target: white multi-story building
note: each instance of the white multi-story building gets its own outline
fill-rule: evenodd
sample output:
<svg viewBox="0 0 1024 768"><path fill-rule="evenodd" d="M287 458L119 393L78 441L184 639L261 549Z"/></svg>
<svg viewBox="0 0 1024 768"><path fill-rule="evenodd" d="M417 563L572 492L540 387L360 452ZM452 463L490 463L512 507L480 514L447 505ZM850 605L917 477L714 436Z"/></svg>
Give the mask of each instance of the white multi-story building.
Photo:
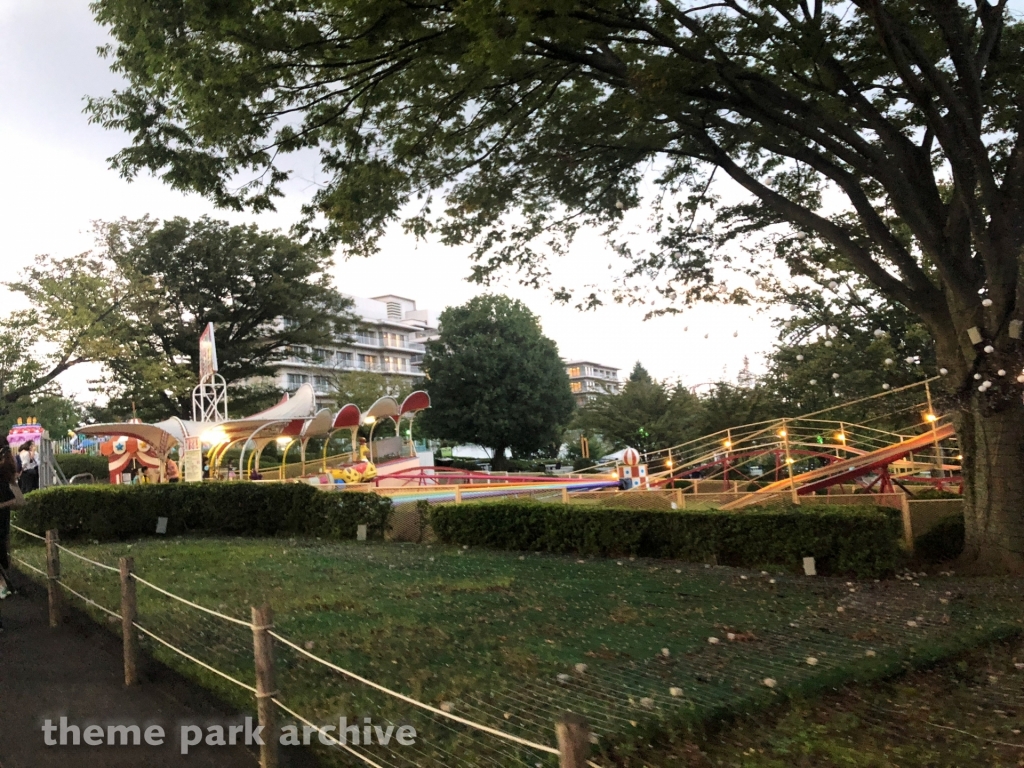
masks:
<svg viewBox="0 0 1024 768"><path fill-rule="evenodd" d="M576 399L577 405L581 406L595 399L600 394L617 394L623 385L619 380L619 369L610 366L582 360L565 361L566 370L569 376L571 391Z"/></svg>
<svg viewBox="0 0 1024 768"><path fill-rule="evenodd" d="M415 301L394 295L385 295L371 298L350 297L354 303L352 311L361 319L352 336L329 346L302 349L282 362L276 373L276 385L280 390L291 392L306 383L311 384L323 405L335 405L332 396L335 374L348 371L372 371L417 382L424 378L421 366L426 341L436 337L437 333L427 310L417 309Z"/></svg>

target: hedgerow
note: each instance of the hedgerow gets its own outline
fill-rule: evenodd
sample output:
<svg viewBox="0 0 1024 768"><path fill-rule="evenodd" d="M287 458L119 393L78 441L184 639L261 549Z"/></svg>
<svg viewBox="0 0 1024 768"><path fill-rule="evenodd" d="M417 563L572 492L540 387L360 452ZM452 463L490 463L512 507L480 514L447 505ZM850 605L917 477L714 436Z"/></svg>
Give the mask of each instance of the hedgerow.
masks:
<svg viewBox="0 0 1024 768"><path fill-rule="evenodd" d="M893 573L904 557L900 544L901 522L890 511L871 507L807 506L731 511L630 511L514 500L500 502L439 505L431 511L431 524L436 535L445 543L511 550L610 556L630 555L747 567L772 565L794 570L801 566L803 557L815 557L818 573L879 577Z"/></svg>
<svg viewBox="0 0 1024 768"><path fill-rule="evenodd" d="M144 485L64 486L34 492L26 497L26 506L17 513L17 524L40 535L48 529L57 529L63 539L120 540L155 534L158 517L168 518L167 534L194 533L257 536L304 535L330 538L355 538L358 524L366 524L370 536L383 536L392 508L390 500L372 493L352 492L325 492L303 483L261 483L221 483Z"/></svg>

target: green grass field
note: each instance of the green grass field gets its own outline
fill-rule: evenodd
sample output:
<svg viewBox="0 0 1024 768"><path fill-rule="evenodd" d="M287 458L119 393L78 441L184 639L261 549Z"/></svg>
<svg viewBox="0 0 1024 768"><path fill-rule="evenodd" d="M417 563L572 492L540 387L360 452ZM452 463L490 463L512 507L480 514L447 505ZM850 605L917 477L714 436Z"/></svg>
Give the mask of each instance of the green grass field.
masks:
<svg viewBox="0 0 1024 768"><path fill-rule="evenodd" d="M277 631L320 657L418 699L539 743L554 744L553 721L566 708L584 713L598 735L599 764L649 765L639 748L670 758L672 739L727 712L756 712L791 695L807 696L851 680L875 679L1021 629L1020 583L938 577L882 582L851 582L648 560L600 560L401 544L276 540L179 538L122 544L72 545L73 550L113 566L121 555L132 554L140 577L205 606L248 621L249 607L267 601L275 610ZM553 765L552 758L430 715L345 678L287 648L277 648L280 700L315 723L362 715L417 724L422 738L414 752L370 751L380 765ZM184 606L139 585L140 624L203 661L252 685L251 632ZM62 560L67 585L110 609L118 608L118 576L65 555ZM145 649L240 706L251 707L251 695L150 641ZM41 547L24 542L15 554L41 567ZM343 755L337 765L361 764Z"/></svg>

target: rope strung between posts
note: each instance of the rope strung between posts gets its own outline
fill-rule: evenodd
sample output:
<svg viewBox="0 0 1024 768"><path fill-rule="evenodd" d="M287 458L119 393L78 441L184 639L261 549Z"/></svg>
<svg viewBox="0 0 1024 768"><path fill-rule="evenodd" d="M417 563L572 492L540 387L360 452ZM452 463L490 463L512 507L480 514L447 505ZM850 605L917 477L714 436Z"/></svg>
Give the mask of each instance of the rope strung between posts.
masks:
<svg viewBox="0 0 1024 768"><path fill-rule="evenodd" d="M256 688L240 681L204 662L192 656L156 635L156 634L143 627L136 622L132 625L144 634L160 643L169 649L177 653L186 659L216 674L253 694L257 694Z"/></svg>
<svg viewBox="0 0 1024 768"><path fill-rule="evenodd" d="M59 550L87 563L91 564L97 567L119 574L119 569L90 559L79 554L59 544L57 546Z"/></svg>
<svg viewBox="0 0 1024 768"><path fill-rule="evenodd" d="M29 563L14 555L10 555L12 560L42 576L47 579L47 573L37 568Z"/></svg>
<svg viewBox="0 0 1024 768"><path fill-rule="evenodd" d="M384 767L349 747L328 734L324 733L322 729L286 706L276 699L271 699L276 706L308 727L313 729L320 735L328 740L330 746L338 746L344 749L367 764L375 768L384 768Z"/></svg>
<svg viewBox="0 0 1024 768"><path fill-rule="evenodd" d="M61 587L82 600L86 603L102 611L107 614L120 620L122 618L121 615L105 607L76 591L63 582L64 581L57 580L57 582Z"/></svg>
<svg viewBox="0 0 1024 768"><path fill-rule="evenodd" d="M319 657L274 632L269 632L272 637L295 651L343 675L370 687L437 715L516 743L551 754L558 755L560 750L549 746L530 741L485 725L455 715L387 688Z"/></svg>
<svg viewBox="0 0 1024 768"><path fill-rule="evenodd" d="M245 627L248 629L253 629L251 623L246 621L231 617L200 605L183 598L159 587L133 573L131 576L135 581L144 585L164 595L180 602L193 608L226 621Z"/></svg>
<svg viewBox="0 0 1024 768"><path fill-rule="evenodd" d="M11 528L21 533L37 539L45 542L45 537L44 537L22 528L12 523Z"/></svg>

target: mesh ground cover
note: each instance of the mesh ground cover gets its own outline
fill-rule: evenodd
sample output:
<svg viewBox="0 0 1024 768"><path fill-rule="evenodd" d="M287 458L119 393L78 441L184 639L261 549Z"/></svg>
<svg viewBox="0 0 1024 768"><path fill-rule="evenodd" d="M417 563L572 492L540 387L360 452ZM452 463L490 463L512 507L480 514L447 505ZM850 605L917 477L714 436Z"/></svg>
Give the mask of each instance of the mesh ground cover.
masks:
<svg viewBox="0 0 1024 768"><path fill-rule="evenodd" d="M639 559L608 560L471 550L412 544L184 538L104 545L75 545L76 551L113 566L121 554L133 554L141 577L201 604L248 621L250 605L269 600L277 615L277 630L306 649L380 683L479 722L545 744L554 744L553 721L566 708L585 714L598 736L598 763L611 764L608 754L628 755L635 746L727 712L755 711L789 694L808 694L848 680L877 678L912 664L921 664L1021 629L1023 581L908 576L895 581L844 581ZM415 749L372 749L366 753L381 765L553 765L550 757L447 722L345 679L290 649L278 649L281 701L314 722L330 722L342 714L415 723L421 736ZM247 630L186 608L139 586L140 623L219 669L251 684L252 664ZM77 565L66 570L67 585L116 611L118 578ZM147 641L146 649L242 706L251 705L250 695ZM42 548L24 543L16 554L41 567ZM338 755L338 765L361 764L351 755Z"/></svg>

